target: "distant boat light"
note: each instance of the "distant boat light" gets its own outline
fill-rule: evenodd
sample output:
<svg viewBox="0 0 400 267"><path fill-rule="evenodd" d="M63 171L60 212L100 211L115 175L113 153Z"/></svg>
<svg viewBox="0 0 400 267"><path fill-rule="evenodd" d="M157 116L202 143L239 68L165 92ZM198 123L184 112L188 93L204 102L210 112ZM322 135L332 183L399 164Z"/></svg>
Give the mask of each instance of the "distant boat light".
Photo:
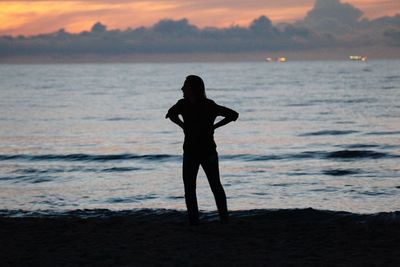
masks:
<svg viewBox="0 0 400 267"><path fill-rule="evenodd" d="M287 60L287 58L285 57L279 57L278 61L281 62L286 62Z"/></svg>
<svg viewBox="0 0 400 267"><path fill-rule="evenodd" d="M367 61L368 59L368 57L366 56L355 55L351 55L350 57L349 55L349 59L355 61Z"/></svg>
<svg viewBox="0 0 400 267"><path fill-rule="evenodd" d="M286 62L287 60L287 58L285 57L276 57L278 58L267 57L266 60L268 62Z"/></svg>

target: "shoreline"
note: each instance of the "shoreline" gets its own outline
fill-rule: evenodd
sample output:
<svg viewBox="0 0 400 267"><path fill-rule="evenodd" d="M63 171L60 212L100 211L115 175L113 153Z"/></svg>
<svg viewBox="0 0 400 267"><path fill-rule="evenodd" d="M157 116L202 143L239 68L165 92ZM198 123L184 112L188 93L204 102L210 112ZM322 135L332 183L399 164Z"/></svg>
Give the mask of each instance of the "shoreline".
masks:
<svg viewBox="0 0 400 267"><path fill-rule="evenodd" d="M2 266L220 266L224 264L231 266L376 266L399 266L400 236L400 211L395 212L371 214L358 214L336 211L322 211L311 209L232 211L230 223L226 225L219 224L216 212L203 212L200 226L187 226L185 212L173 210L152 210L148 209L129 211L89 210L83 211L93 216L82 217L82 211L73 211L63 216L4 217L4 212L0 218L0 235L3 241L0 251Z"/></svg>
<svg viewBox="0 0 400 267"><path fill-rule="evenodd" d="M16 209L12 210L4 209L0 209L0 219L5 218L55 218L53 219L70 218L82 219L97 218L127 217L136 218L144 218L148 219L154 217L159 217L166 220L177 221L186 219L186 210L162 208L139 208L116 210L112 210L105 208L96 208L94 209L78 209L56 210L28 210ZM333 217L354 220L379 220L396 222L400 223L400 210L396 211L384 211L367 213L325 209L317 209L309 207L307 208L280 208L239 210L229 210L230 216L234 218L261 216L291 215L300 216L312 216ZM199 210L201 221L213 221L218 220L218 212L215 210L211 211L207 210Z"/></svg>

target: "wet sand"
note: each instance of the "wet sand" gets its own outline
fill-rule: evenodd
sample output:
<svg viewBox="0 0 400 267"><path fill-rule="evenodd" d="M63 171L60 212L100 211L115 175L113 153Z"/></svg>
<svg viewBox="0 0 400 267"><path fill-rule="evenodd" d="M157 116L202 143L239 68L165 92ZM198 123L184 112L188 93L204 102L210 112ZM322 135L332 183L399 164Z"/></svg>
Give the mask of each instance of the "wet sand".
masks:
<svg viewBox="0 0 400 267"><path fill-rule="evenodd" d="M264 210L242 211L232 212L230 224L223 225L218 222L215 213L204 213L200 226L187 226L184 212L168 210L144 210L124 212L97 211L83 219L81 214L90 214L90 212L78 212L60 216L28 217L17 218L9 217L0 217L0 233L2 244L0 248L1 266L232 266L400 266L400 212L369 215L360 215L342 212L321 211L310 209L268 211Z"/></svg>

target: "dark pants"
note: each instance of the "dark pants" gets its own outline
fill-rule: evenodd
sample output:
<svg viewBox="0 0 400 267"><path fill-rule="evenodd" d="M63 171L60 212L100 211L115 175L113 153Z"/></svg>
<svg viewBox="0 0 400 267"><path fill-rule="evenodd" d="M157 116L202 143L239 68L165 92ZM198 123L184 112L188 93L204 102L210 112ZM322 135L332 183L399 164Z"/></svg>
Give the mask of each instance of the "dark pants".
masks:
<svg viewBox="0 0 400 267"><path fill-rule="evenodd" d="M201 165L206 175L215 199L221 221L227 222L228 216L226 196L223 187L220 181L218 161L218 154L214 153L202 156L192 155L185 153L183 157L183 178L185 193L185 198L190 224L197 224L199 220L199 214L196 193L196 179L200 164Z"/></svg>

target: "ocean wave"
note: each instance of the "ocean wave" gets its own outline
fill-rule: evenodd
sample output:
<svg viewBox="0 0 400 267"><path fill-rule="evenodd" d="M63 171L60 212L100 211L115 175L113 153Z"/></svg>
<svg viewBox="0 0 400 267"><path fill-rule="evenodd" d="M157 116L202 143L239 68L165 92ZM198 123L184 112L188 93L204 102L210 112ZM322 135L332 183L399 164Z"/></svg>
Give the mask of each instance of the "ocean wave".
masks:
<svg viewBox="0 0 400 267"><path fill-rule="evenodd" d="M49 182L57 180L57 177L50 176L46 176L40 175L42 176L34 175L18 175L16 176L8 176L0 177L0 181L12 181L16 183L23 183L28 182L32 184L36 184L45 182Z"/></svg>
<svg viewBox="0 0 400 267"><path fill-rule="evenodd" d="M232 160L251 161L263 161L276 160L280 160L284 158L286 156L272 155L266 155L246 154L232 154L230 155L222 155L221 154L220 159L225 160Z"/></svg>
<svg viewBox="0 0 400 267"><path fill-rule="evenodd" d="M180 157L175 155L161 154L149 154L145 155L129 154L109 154L105 155L93 154L45 154L41 155L23 154L12 154L8 155L3 153L0 157L0 161L16 160L39 161L97 161L101 162L110 161L136 160L162 161L170 160L174 160Z"/></svg>
<svg viewBox="0 0 400 267"><path fill-rule="evenodd" d="M62 173L83 172L128 172L132 171L143 170L143 168L133 167L121 167L99 168L89 167L79 166L75 166L73 167L55 168L47 167L43 169L39 168L31 168L33 167L25 168L19 168L12 171L12 173L29 174L35 175L40 174L45 174L52 173L50 174L58 173Z"/></svg>
<svg viewBox="0 0 400 267"><path fill-rule="evenodd" d="M374 144L348 144L346 145L339 145L336 147L343 147L348 149L352 149L369 148L375 148L380 147L380 145Z"/></svg>
<svg viewBox="0 0 400 267"><path fill-rule="evenodd" d="M378 131L374 132L369 132L365 134L367 135L400 135L400 131Z"/></svg>
<svg viewBox="0 0 400 267"><path fill-rule="evenodd" d="M131 203L140 202L145 200L154 199L158 197L154 194L148 194L146 195L139 195L127 197L116 197L110 198L105 201L108 203Z"/></svg>
<svg viewBox="0 0 400 267"><path fill-rule="evenodd" d="M369 150L339 150L341 151L337 151L331 152L326 154L326 158L346 159L353 158L372 158L374 159L386 157L396 157L395 155L391 155L387 153L380 152Z"/></svg>
<svg viewBox="0 0 400 267"><path fill-rule="evenodd" d="M301 136L312 136L329 135L346 135L356 133L359 131L351 130L325 130L323 131L311 132L300 134L298 135Z"/></svg>
<svg viewBox="0 0 400 267"><path fill-rule="evenodd" d="M392 89L396 89L396 86L382 86L381 89L388 90Z"/></svg>
<svg viewBox="0 0 400 267"><path fill-rule="evenodd" d="M330 169L328 170L323 170L322 173L326 175L335 176L344 176L348 175L357 174L361 172L360 170L350 169Z"/></svg>
<svg viewBox="0 0 400 267"><path fill-rule="evenodd" d="M223 159L232 160L255 161L283 160L309 159L366 159L373 158L371 159L384 158L393 158L400 157L399 155L381 152L370 150L340 150L331 152L323 151L306 151L298 153L292 154L268 155L239 154L235 155L224 155L220 157Z"/></svg>
<svg viewBox="0 0 400 267"><path fill-rule="evenodd" d="M234 219L257 218L282 219L289 218L296 220L327 221L352 221L362 223L393 223L400 224L400 211L386 212L382 212L370 214L360 214L341 211L318 210L311 208L304 208L302 209L281 209L275 210L261 209L239 210L230 211L230 217ZM121 218L126 218L139 219L153 221L157 218L157 221L179 221L186 220L187 213L181 210L161 209L142 209L120 210L116 211L105 209L90 209L62 211L42 210L31 211L23 210L10 210L2 209L0 212L0 217L17 217L56 218L112 218L116 217ZM218 220L218 213L215 211L200 211L200 217L202 221L211 221Z"/></svg>
<svg viewBox="0 0 400 267"><path fill-rule="evenodd" d="M400 75L392 75L384 77L386 81L392 81L399 80L400 79Z"/></svg>
<svg viewBox="0 0 400 267"><path fill-rule="evenodd" d="M104 121L132 121L139 120L134 118L120 117L114 117L110 118L105 118Z"/></svg>
<svg viewBox="0 0 400 267"><path fill-rule="evenodd" d="M161 162L180 161L183 157L179 155L163 154L146 154L142 155L132 154L110 154L106 155L84 154L45 154L41 155L21 154L0 154L0 161L54 161L81 162L105 162L137 160L144 161ZM346 150L330 151L305 151L297 153L263 155L255 154L232 154L220 155L220 159L225 160L258 161L288 160L309 159L366 159L371 158L375 159L382 158L395 158L400 157L400 155L370 150L344 149ZM120 169L116 168L109 168L102 171L129 171L135 169L128 169L124 168ZM32 169L25 169L26 173L35 172L38 170ZM63 171L55 169L54 172ZM73 171L80 171L79 170L71 170Z"/></svg>
<svg viewBox="0 0 400 267"><path fill-rule="evenodd" d="M0 176L0 181L7 181L15 184L28 182L33 184L47 182L51 182L59 180L60 177L59 174L82 172L91 173L112 173L131 172L143 170L152 170L148 168L131 167L127 166L116 167L112 167L106 168L98 166L90 167L77 166L69 167L69 166L54 168L46 166L42 166L42 168L18 168L9 172L9 173L3 176Z"/></svg>

